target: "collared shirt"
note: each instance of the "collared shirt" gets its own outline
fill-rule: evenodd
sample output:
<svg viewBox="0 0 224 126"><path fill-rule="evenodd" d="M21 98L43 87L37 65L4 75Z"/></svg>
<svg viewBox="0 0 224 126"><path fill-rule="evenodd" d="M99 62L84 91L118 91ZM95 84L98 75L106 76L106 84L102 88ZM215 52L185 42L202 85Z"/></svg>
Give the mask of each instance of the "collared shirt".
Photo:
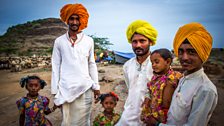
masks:
<svg viewBox="0 0 224 126"><path fill-rule="evenodd" d="M182 77L177 88L174 93L173 96L170 108L168 114L167 124L160 124L160 126L172 125L177 126L206 126L217 104L218 97L217 94L217 90L214 84L212 83L204 72L203 68L201 68L201 69L193 73L186 76Z"/></svg>
<svg viewBox="0 0 224 126"><path fill-rule="evenodd" d="M51 123L45 116L44 112L50 110L48 106L49 104L49 99L46 97L38 95L37 98L33 99L26 96L27 97L23 97L16 102L20 114L24 114L25 116L25 126L41 126L45 125L47 126L51 125Z"/></svg>
<svg viewBox="0 0 224 126"><path fill-rule="evenodd" d="M117 126L140 126L144 124L140 121L141 107L141 106L144 100L145 96L147 92L147 83L151 78L153 74L153 72L150 60L150 56L148 56L148 58L141 64L138 63L136 58L135 57L126 62L123 68L124 69L124 73L126 84L128 88L128 96L125 103L124 110L122 114L121 118L117 124Z"/></svg>
<svg viewBox="0 0 224 126"><path fill-rule="evenodd" d="M69 103L73 101L91 87L96 90L99 90L100 87L98 83L98 77L97 68L94 57L94 43L92 38L81 33L77 34L77 39L74 45L72 45L68 36L68 31L67 33L59 37L55 40L53 52L52 57L52 71L51 90L52 94L56 94L54 101L56 105L64 104L62 103L67 102Z"/></svg>

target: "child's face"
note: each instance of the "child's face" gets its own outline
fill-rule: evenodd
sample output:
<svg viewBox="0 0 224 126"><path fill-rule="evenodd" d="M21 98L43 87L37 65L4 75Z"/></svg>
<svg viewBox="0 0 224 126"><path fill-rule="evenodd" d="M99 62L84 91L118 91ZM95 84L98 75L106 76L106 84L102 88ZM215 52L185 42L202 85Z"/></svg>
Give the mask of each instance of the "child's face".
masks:
<svg viewBox="0 0 224 126"><path fill-rule="evenodd" d="M114 97L109 96L111 97L106 97L103 102L102 104L105 110L105 111L109 112L113 112L115 105L116 107L116 103L113 98Z"/></svg>
<svg viewBox="0 0 224 126"><path fill-rule="evenodd" d="M34 79L32 79L28 81L27 86L28 87L26 87L28 91L30 96L37 96L39 91L41 88L39 81L40 80Z"/></svg>
<svg viewBox="0 0 224 126"><path fill-rule="evenodd" d="M159 53L155 53L153 54L152 54L150 58L152 65L153 71L158 74L164 74L169 70L170 64L171 60L170 62L171 59L168 60L167 58L167 60L163 59Z"/></svg>

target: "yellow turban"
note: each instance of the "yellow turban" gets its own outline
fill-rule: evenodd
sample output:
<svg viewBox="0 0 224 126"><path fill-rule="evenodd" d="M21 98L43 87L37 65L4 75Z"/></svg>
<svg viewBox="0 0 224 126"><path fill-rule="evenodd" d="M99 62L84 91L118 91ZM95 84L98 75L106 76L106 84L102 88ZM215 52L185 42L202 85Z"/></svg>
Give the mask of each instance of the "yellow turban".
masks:
<svg viewBox="0 0 224 126"><path fill-rule="evenodd" d="M89 15L86 8L81 4L69 4L65 5L60 11L60 14L61 20L67 24L68 22L69 17L74 14L78 15L79 17L80 22L80 26L78 31L80 31L86 28L87 27Z"/></svg>
<svg viewBox="0 0 224 126"><path fill-rule="evenodd" d="M174 52L178 57L178 49L179 47L185 39L189 39L188 40L192 46L196 51L203 62L205 62L208 58L210 54L212 47L212 37L208 31L202 25L198 23L189 23L191 24L187 24L179 28L179 29L176 34L173 45L174 51Z"/></svg>
<svg viewBox="0 0 224 126"><path fill-rule="evenodd" d="M151 46L155 45L157 37L158 34L156 29L150 24L147 22L143 20L137 20L133 22L128 26L126 33L127 38L129 43L131 43L131 39L134 33L137 33L143 35L148 38L152 41L152 45Z"/></svg>

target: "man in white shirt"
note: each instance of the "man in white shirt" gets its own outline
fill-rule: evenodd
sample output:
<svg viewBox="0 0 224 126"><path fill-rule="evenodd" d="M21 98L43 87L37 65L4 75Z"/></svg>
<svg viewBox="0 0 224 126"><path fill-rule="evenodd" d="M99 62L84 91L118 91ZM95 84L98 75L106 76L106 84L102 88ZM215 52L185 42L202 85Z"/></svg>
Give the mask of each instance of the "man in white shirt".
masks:
<svg viewBox="0 0 224 126"><path fill-rule="evenodd" d="M87 26L89 14L84 6L80 4L67 4L61 9L60 14L61 20L67 24L69 28L68 32L61 36L56 39L54 45L52 57L52 70L51 91L54 96L54 101L57 106L62 105L62 112L63 116L62 125L65 126L90 126L90 115L92 100L92 92L93 90L95 99L100 93L99 89L97 68L94 57L94 43L92 38L82 33L82 30L86 28Z"/></svg>
<svg viewBox="0 0 224 126"><path fill-rule="evenodd" d="M124 72L125 80L128 90L128 96L125 103L124 110L120 119L116 126L138 126L145 125L140 121L141 107L141 106L144 100L145 96L147 92L147 83L152 76L153 72L151 65L150 58L150 46L153 46L156 42L157 37L157 33L156 29L151 26L148 22L142 20L139 20L132 22L129 26L126 33L127 35L128 42L131 43L132 47L133 50L136 55L137 56L133 58L126 62L123 67Z"/></svg>
<svg viewBox="0 0 224 126"><path fill-rule="evenodd" d="M212 114L217 104L218 97L217 94L217 90L214 84L212 83L204 72L203 67L204 61L205 63L208 58L212 48L212 38L208 31L199 23L192 23L184 25L180 28L176 34L174 41L174 52L178 57L182 66L185 71L184 76L179 82L179 84L174 93L173 96L170 108L168 112L167 124L160 124L156 120L152 118L151 121L155 124L161 126L205 126L207 125Z"/></svg>

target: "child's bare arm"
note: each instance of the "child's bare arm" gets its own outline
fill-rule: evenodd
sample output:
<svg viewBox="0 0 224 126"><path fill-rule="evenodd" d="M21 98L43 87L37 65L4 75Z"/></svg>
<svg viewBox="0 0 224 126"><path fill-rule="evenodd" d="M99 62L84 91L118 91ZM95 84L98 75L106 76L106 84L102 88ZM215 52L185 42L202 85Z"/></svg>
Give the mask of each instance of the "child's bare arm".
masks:
<svg viewBox="0 0 224 126"><path fill-rule="evenodd" d="M175 90L174 86L170 83L166 83L168 84L164 87L163 96L162 105L165 109L169 109L171 103L172 97L173 94Z"/></svg>
<svg viewBox="0 0 224 126"><path fill-rule="evenodd" d="M59 107L61 106L56 106L54 103L54 106L50 109L49 109L43 113L45 113L45 115L47 115L53 112Z"/></svg>
<svg viewBox="0 0 224 126"><path fill-rule="evenodd" d="M20 114L19 120L19 124L20 126L24 126L25 120L25 114Z"/></svg>

